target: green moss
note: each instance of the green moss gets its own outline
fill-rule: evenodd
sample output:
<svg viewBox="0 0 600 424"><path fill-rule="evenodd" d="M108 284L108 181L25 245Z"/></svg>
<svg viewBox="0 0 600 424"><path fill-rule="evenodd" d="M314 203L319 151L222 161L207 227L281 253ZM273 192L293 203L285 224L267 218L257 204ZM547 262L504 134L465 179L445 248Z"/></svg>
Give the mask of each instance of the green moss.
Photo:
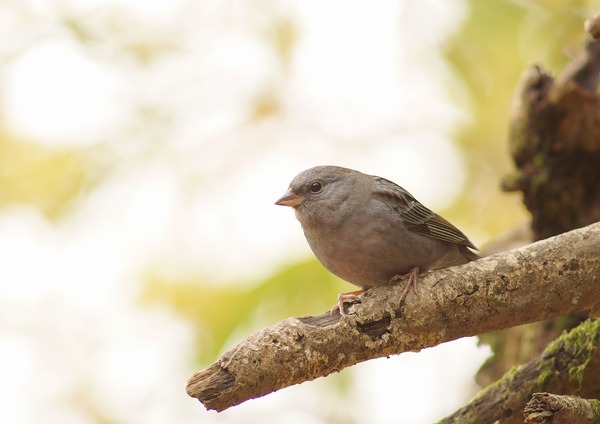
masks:
<svg viewBox="0 0 600 424"><path fill-rule="evenodd" d="M572 386L579 390L581 388L583 380L583 375L587 364L587 360L585 363L577 367L570 368L569 371L569 379Z"/></svg>
<svg viewBox="0 0 600 424"><path fill-rule="evenodd" d="M554 368L553 366L548 366L548 367L541 371L539 376L538 376L536 384L538 388L539 389L543 389L550 381L555 375Z"/></svg>
<svg viewBox="0 0 600 424"><path fill-rule="evenodd" d="M592 399L591 401L590 399L590 404L593 414L598 416L599 414L600 416L600 399Z"/></svg>
<svg viewBox="0 0 600 424"><path fill-rule="evenodd" d="M569 352L574 356L584 359L573 366L569 368L569 379L571 384L578 389L581 388L586 369L592 357L594 351L597 347L597 340L600 335L600 320L585 322L571 331L568 335L561 336L558 340L564 339L565 344Z"/></svg>
<svg viewBox="0 0 600 424"><path fill-rule="evenodd" d="M508 370L503 376L502 378L493 383L489 385L479 392L471 399L469 403L472 403L485 396L490 392L497 391L501 392L503 390L498 390L509 386L513 383L521 366L515 365Z"/></svg>

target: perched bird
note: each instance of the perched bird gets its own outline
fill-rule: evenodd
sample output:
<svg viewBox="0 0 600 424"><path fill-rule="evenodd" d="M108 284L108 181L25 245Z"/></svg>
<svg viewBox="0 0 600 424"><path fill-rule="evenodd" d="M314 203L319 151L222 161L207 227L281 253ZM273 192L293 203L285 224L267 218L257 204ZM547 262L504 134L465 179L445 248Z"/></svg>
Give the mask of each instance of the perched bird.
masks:
<svg viewBox="0 0 600 424"><path fill-rule="evenodd" d="M361 288L357 291L339 294L337 307L344 316L343 302L355 298L367 289L404 280L408 280L399 302L404 300L411 287L415 287L420 272L459 265L480 258L472 249L477 249L462 232L450 223L418 202L409 192L389 180L350 169L334 166L317 166L301 172L291 182L288 190L275 204L293 207L310 247L320 262L333 274Z"/></svg>

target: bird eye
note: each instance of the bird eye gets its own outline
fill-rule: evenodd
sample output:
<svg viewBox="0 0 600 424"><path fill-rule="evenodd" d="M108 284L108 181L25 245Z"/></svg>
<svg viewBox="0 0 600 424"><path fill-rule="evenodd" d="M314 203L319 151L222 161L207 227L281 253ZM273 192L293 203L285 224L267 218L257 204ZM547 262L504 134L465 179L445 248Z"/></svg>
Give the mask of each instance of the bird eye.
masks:
<svg viewBox="0 0 600 424"><path fill-rule="evenodd" d="M316 181L310 184L310 189L312 193L316 193L320 192L322 188L322 184L320 182Z"/></svg>

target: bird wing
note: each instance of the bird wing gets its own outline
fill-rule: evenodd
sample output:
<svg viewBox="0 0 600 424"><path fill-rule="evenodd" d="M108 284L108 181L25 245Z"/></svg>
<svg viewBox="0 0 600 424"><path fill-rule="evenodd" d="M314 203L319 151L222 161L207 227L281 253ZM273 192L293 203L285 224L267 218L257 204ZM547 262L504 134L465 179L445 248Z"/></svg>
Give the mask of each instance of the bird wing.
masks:
<svg viewBox="0 0 600 424"><path fill-rule="evenodd" d="M393 182L380 177L374 177L376 181L375 195L384 198L385 202L391 205L392 209L397 211L406 228L417 233L436 239L465 246L476 249L472 242L457 228L449 222L426 207L418 201L407 191Z"/></svg>

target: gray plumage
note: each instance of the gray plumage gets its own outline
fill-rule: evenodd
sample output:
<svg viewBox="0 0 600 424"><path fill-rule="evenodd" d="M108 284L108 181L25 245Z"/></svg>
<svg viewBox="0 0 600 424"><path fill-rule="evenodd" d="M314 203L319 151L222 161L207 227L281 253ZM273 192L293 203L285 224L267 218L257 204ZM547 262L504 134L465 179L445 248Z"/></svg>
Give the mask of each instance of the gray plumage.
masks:
<svg viewBox="0 0 600 424"><path fill-rule="evenodd" d="M415 269L424 271L449 267L466 263L479 257L471 250L476 248L463 233L447 221L424 206L403 188L388 180L349 169L335 166L318 166L301 172L292 181L289 189L276 204L293 207L309 244L316 257L329 271L343 279L364 289L388 284L396 276L407 274Z"/></svg>

